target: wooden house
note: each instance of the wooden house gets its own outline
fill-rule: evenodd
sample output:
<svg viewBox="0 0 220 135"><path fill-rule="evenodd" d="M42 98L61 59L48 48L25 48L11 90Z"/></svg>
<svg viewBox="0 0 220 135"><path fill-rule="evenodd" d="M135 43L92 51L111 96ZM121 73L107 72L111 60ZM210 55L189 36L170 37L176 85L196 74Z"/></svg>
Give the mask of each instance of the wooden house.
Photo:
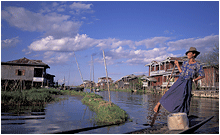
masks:
<svg viewBox="0 0 220 135"><path fill-rule="evenodd" d="M157 80L155 78L146 76L146 75L142 76L141 79L143 84L143 88L145 88L143 89L151 87L151 83L153 82L157 82Z"/></svg>
<svg viewBox="0 0 220 135"><path fill-rule="evenodd" d="M107 78L105 77L100 77L99 79L98 77L98 82L96 86L97 87L102 89L106 89L107 87ZM112 78L108 77L108 82L110 86L113 82Z"/></svg>
<svg viewBox="0 0 220 135"><path fill-rule="evenodd" d="M200 84L200 88L203 89L219 89L219 65L204 65L203 67L205 74L205 78L201 80Z"/></svg>
<svg viewBox="0 0 220 135"><path fill-rule="evenodd" d="M180 66L182 66L183 62L188 60L187 56L183 56L185 57L168 57L164 60L159 62L157 61L152 61L151 63L144 65L149 67L149 77L152 78L156 79L156 81L150 81L150 83L148 83L148 86L154 86L163 88L167 86L168 80L169 79L174 66L174 62L175 60L179 61ZM205 78L201 80L198 81L197 84L202 87L218 87L219 83L219 73L218 66L206 66L208 65L197 60L199 63L203 65L204 72L205 74ZM170 83L169 82L168 87L172 86L174 82L178 79L179 75L179 71L177 67L175 67L173 75L172 75Z"/></svg>
<svg viewBox="0 0 220 135"><path fill-rule="evenodd" d="M15 89L19 86L22 89L29 89L32 87L52 86L54 86L54 79L55 75L53 75L46 73L46 69L51 68L46 64L44 63L40 60L31 60L24 57L20 59L6 62L1 62L1 81L2 89Z"/></svg>
<svg viewBox="0 0 220 135"><path fill-rule="evenodd" d="M162 88L167 86L168 80L174 67L174 62L175 60L179 61L180 66L182 66L183 62L187 60L187 59L186 55L185 57L167 57L165 60L161 61L152 61L151 63L144 65L149 67L149 77L147 78L155 78L150 80L149 79L148 86L151 86L162 87ZM179 71L177 67L175 67L174 72L172 76L172 78L169 84L168 83L168 87L172 86L174 82L178 79Z"/></svg>
<svg viewBox="0 0 220 135"><path fill-rule="evenodd" d="M124 76L115 82L115 88L118 89L135 89L136 87L135 86L138 82L138 77L140 77L133 74L130 75Z"/></svg>
<svg viewBox="0 0 220 135"><path fill-rule="evenodd" d="M85 80L83 81L84 85L82 86L89 87L94 87L95 86L95 82L93 81Z"/></svg>

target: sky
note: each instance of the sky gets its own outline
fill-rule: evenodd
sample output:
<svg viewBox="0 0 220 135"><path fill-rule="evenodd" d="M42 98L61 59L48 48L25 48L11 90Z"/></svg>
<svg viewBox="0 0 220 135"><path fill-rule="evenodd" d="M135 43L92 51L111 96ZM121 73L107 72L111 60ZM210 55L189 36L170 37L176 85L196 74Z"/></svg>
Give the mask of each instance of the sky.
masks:
<svg viewBox="0 0 220 135"><path fill-rule="evenodd" d="M82 74L83 80L93 80L93 68L94 70L94 81L98 83L98 78L106 76L103 54L104 49L107 66L108 76L115 81L124 76L132 74L139 75L148 75L148 67L144 66L154 60L161 61L169 57L179 57L184 56L186 51L191 47L195 47L203 54L212 50L215 45L219 45L219 1L145 1L40 1L36 2L30 1L1 1L1 61L3 62L20 59L24 57L34 60L41 60L51 67L47 69L47 73L55 75L54 81L58 81L61 85L65 81L65 85L80 85L82 81L76 62L75 57L76 56L79 67ZM94 69L92 65L93 60Z"/></svg>

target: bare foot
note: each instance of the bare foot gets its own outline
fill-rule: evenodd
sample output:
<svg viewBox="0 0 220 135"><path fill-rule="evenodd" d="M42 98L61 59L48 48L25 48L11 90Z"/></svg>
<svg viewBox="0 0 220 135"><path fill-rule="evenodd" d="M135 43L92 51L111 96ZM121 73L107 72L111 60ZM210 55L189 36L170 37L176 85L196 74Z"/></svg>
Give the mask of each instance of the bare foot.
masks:
<svg viewBox="0 0 220 135"><path fill-rule="evenodd" d="M161 106L160 102L158 102L154 109L154 112L158 112L159 110L160 104Z"/></svg>

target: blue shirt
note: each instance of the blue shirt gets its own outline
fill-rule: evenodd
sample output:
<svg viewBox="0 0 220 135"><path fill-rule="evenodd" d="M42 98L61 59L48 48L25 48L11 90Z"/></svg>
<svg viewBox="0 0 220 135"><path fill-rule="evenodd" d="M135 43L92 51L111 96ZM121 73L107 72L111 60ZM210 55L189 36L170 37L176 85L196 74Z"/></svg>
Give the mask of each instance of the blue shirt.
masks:
<svg viewBox="0 0 220 135"><path fill-rule="evenodd" d="M182 68L181 66L182 72L181 71L180 76L184 77L184 79L188 79L192 78L190 79L197 78L199 76L205 76L205 75L202 65L201 65L197 62L193 64L189 64L188 61L184 61L186 62L183 62Z"/></svg>

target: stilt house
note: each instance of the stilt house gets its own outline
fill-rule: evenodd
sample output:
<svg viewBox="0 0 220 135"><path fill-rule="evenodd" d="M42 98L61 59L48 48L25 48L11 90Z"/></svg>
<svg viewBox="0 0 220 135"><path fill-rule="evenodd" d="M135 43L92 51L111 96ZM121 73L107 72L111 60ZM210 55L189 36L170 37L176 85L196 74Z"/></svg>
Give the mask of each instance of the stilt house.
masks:
<svg viewBox="0 0 220 135"><path fill-rule="evenodd" d="M149 80L148 85L149 86L154 86L163 88L167 86L168 80L169 79L174 66L174 61L177 60L182 67L183 62L188 60L187 56L183 56L185 57L168 57L164 60L159 62L157 61L152 61L151 63L144 65L149 67L149 74L148 78L154 78L153 81ZM205 74L205 78L201 80L198 81L197 84L200 88L208 88L206 87L213 88L217 88L218 90L219 80L219 74L218 65L216 66L207 66L207 64L201 62L197 60L197 61L203 65L203 67ZM172 86L174 82L178 79L179 75L179 71L177 67L175 67L173 75L172 75L170 83L169 82L168 87Z"/></svg>
<svg viewBox="0 0 220 135"><path fill-rule="evenodd" d="M152 61L151 63L144 65L149 67L149 77L147 78L150 78L148 84L148 86L151 86L162 87L162 88L167 86L168 80L174 67L174 62L175 60L179 61L180 66L182 66L183 62L187 60L187 57L167 57L165 60L161 61ZM179 71L177 67L175 67L174 72L172 76L172 78L169 84L168 83L168 87L172 86L174 82L178 79ZM155 79L152 79L153 78Z"/></svg>
<svg viewBox="0 0 220 135"><path fill-rule="evenodd" d="M2 89L16 89L16 87L18 87L22 89L29 89L32 87L38 87L47 86L49 87L54 86L54 79L55 75L53 75L46 73L46 69L51 68L46 64L44 63L40 60L31 60L24 57L20 59L6 62L1 62L1 81Z"/></svg>
<svg viewBox="0 0 220 135"><path fill-rule="evenodd" d="M98 78L98 80L97 87L103 89L107 88L107 78L105 77L102 77ZM110 86L113 82L112 78L108 77L108 82Z"/></svg>

